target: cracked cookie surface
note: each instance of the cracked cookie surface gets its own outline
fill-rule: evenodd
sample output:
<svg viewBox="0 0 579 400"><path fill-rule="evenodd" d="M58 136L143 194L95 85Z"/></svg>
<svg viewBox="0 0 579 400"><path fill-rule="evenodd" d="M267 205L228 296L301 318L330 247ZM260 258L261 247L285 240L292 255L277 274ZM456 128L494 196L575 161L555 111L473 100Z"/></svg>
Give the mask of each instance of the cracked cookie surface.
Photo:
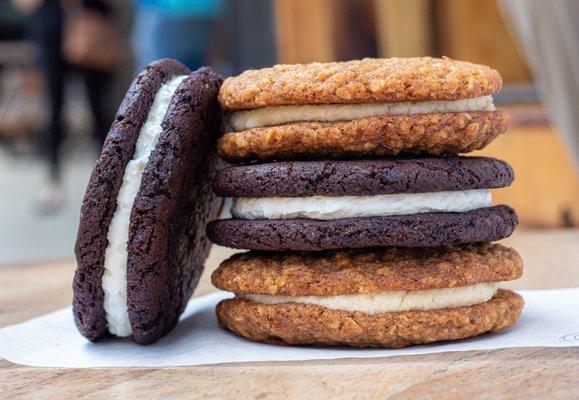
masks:
<svg viewBox="0 0 579 400"><path fill-rule="evenodd" d="M362 217L331 220L293 219L265 220L223 219L210 222L207 227L207 235L212 242L227 247L254 250L281 251L289 250L312 251L332 249L392 246L403 247L433 247L497 241L511 235L518 221L513 209L505 205L500 205L464 212L442 212L380 217Z"/></svg>
<svg viewBox="0 0 579 400"><path fill-rule="evenodd" d="M255 128L243 131L226 133L218 142L220 156L231 162L237 162L255 159L260 160L318 158L360 158L415 154L428 154L433 155L466 153L483 148L498 136L506 131L508 118L502 111L476 112L426 114L406 116L386 115L367 117L348 121L332 122L301 122L269 127Z"/></svg>
<svg viewBox="0 0 579 400"><path fill-rule="evenodd" d="M212 283L220 289L238 294L258 294L292 296L322 296L372 293L401 290L420 290L464 286L517 279L522 275L523 261L514 249L498 244L475 245L427 249L423 248L415 249L392 248L309 252L259 252L253 251L236 254L224 261L212 275Z"/></svg>
<svg viewBox="0 0 579 400"><path fill-rule="evenodd" d="M429 158L403 158L399 159L332 161L333 160L281 162L228 167L218 173L213 184L213 189L217 195L224 197L295 197L318 196L363 196L404 193L419 193L493 188L509 186L514 178L514 173L510 165L503 161L485 157L453 157Z"/></svg>
<svg viewBox="0 0 579 400"><path fill-rule="evenodd" d="M139 133L153 103L155 95L161 86L175 75L190 74L190 69L175 60L164 59L150 64L134 79L121 104L103 146L102 152L92 172L81 207L80 219L75 248L77 267L73 282L73 311L76 324L80 332L90 340L96 341L107 335L107 325L104 309L104 292L102 288L102 277L104 269L104 254L108 244L107 237L108 228L117 206L117 198L126 166L132 158Z"/></svg>
<svg viewBox="0 0 579 400"><path fill-rule="evenodd" d="M140 189L132 209L129 233L127 273L128 289L127 305L135 342L148 343L155 341L173 328L197 284L210 248L210 243L204 233L206 223L218 216L222 201L211 193L210 184L218 163L215 144L222 120L216 97L222 78L208 68L201 68L185 79L174 95L163 123L163 133L150 157L143 175Z"/></svg>
<svg viewBox="0 0 579 400"><path fill-rule="evenodd" d="M412 58L365 59L342 62L282 65L256 70L249 70L236 77L226 79L220 91L220 103L224 108L232 110L251 109L269 106L284 105L352 103L451 100L477 97L498 92L502 86L500 74L495 70L487 66L444 58Z"/></svg>

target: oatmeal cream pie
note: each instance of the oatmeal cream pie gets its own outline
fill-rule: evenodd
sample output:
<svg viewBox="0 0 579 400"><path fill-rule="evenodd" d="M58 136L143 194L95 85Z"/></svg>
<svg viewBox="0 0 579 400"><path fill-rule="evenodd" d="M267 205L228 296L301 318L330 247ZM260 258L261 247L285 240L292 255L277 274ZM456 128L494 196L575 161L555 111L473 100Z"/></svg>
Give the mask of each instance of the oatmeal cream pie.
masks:
<svg viewBox="0 0 579 400"><path fill-rule="evenodd" d="M275 251L296 250L300 251L389 246L412 247L431 247L491 242L510 236L517 223L516 213L506 205L492 206L490 189L510 185L514 178L513 169L504 161L483 157L441 157L437 158L401 158L381 160L317 161L300 161L234 166L224 169L217 174L213 187L216 194L233 198L232 218L213 221L207 227L208 237L215 243L234 248Z"/></svg>
<svg viewBox="0 0 579 400"><path fill-rule="evenodd" d="M497 288L500 282L519 278L522 272L522 260L514 250L498 244L483 244L470 246L433 249L403 249L357 250L305 253L282 253L250 252L235 255L224 262L212 275L212 281L218 288L235 293L235 298L222 301L217 307L217 316L221 326L251 340L279 344L401 348L408 345L462 339L507 328L516 322L522 311L523 299L512 291Z"/></svg>
<svg viewBox="0 0 579 400"><path fill-rule="evenodd" d="M210 181L218 162L215 144L224 121L216 98L222 78L208 68L202 68L192 73L187 67L175 60L165 59L150 64L135 78L120 106L88 184L82 205L75 251L78 264L73 283L73 311L76 324L80 332L91 341L97 341L107 336L131 337L136 343L145 344L158 340L175 326L200 276L210 245L205 236L205 223L218 216L222 201L211 193Z"/></svg>
<svg viewBox="0 0 579 400"><path fill-rule="evenodd" d="M413 58L366 59L344 62L280 65L263 69L246 71L239 76L226 79L220 91L219 99L222 106L231 111L230 130L219 142L220 156L234 162L252 159L280 159L375 156L426 153L434 155L464 153L483 148L506 129L507 119L505 114L495 110L492 94L501 90L502 82L499 72L486 66L454 60L425 57Z"/></svg>

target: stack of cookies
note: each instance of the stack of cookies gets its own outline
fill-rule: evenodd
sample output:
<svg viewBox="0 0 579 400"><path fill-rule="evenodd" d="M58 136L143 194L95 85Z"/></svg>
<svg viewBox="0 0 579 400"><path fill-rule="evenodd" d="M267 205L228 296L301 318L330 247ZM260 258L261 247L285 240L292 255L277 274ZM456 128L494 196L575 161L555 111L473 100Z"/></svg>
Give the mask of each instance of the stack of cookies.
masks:
<svg viewBox="0 0 579 400"><path fill-rule="evenodd" d="M216 311L221 326L252 340L286 344L341 345L397 348L413 344L460 339L509 327L517 321L523 306L522 297L497 285L522 276L522 260L514 250L493 242L511 235L518 221L515 212L506 205L492 206L490 189L509 186L515 177L509 164L492 158L455 156L483 148L506 129L507 118L495 109L491 95L501 89L501 76L490 67L446 59L424 58L402 59L392 58L309 65L279 65L272 68L247 71L224 82L218 95L222 107L230 111L230 131L217 143L221 158L236 164L218 173L213 186L216 195L233 198L232 218L213 221L207 227L208 238L217 244L251 251L232 256L215 271L211 279L218 288L235 293L236 297L219 303Z"/></svg>

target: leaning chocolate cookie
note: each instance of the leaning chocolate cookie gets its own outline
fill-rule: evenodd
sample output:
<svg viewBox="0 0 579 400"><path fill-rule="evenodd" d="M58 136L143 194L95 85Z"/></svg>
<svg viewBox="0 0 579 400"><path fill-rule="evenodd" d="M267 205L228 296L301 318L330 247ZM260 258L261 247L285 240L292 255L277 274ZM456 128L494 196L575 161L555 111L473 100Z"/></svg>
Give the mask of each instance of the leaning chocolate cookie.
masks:
<svg viewBox="0 0 579 400"><path fill-rule="evenodd" d="M105 142L102 153L92 173L82 205L75 252L78 265L74 279L73 313L78 330L91 341L97 341L109 335L132 337L135 342L142 344L152 343L168 333L175 325L199 279L210 245L205 236L205 223L218 215L222 201L211 194L210 181L218 162L214 147L223 123L217 97L222 78L208 68L202 68L192 73L187 67L175 60L165 59L150 64L135 78L121 105Z"/></svg>

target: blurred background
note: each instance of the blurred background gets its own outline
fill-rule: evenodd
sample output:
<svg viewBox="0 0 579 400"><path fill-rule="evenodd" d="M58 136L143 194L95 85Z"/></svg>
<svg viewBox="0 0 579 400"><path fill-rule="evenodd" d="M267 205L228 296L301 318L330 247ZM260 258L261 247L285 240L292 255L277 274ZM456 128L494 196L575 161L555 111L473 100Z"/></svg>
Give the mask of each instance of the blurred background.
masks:
<svg viewBox="0 0 579 400"><path fill-rule="evenodd" d="M506 86L494 101L511 115L511 128L480 154L501 158L512 164L518 177L512 187L495 191L495 202L508 203L518 211L522 229L570 228L579 226L579 32L579 0L273 0L0 0L0 266L72 258L81 199L91 170L118 105L134 74L153 59L175 57L194 69L209 64L226 76L246 70L281 63L344 60L366 57L444 56L490 65L501 72Z"/></svg>

